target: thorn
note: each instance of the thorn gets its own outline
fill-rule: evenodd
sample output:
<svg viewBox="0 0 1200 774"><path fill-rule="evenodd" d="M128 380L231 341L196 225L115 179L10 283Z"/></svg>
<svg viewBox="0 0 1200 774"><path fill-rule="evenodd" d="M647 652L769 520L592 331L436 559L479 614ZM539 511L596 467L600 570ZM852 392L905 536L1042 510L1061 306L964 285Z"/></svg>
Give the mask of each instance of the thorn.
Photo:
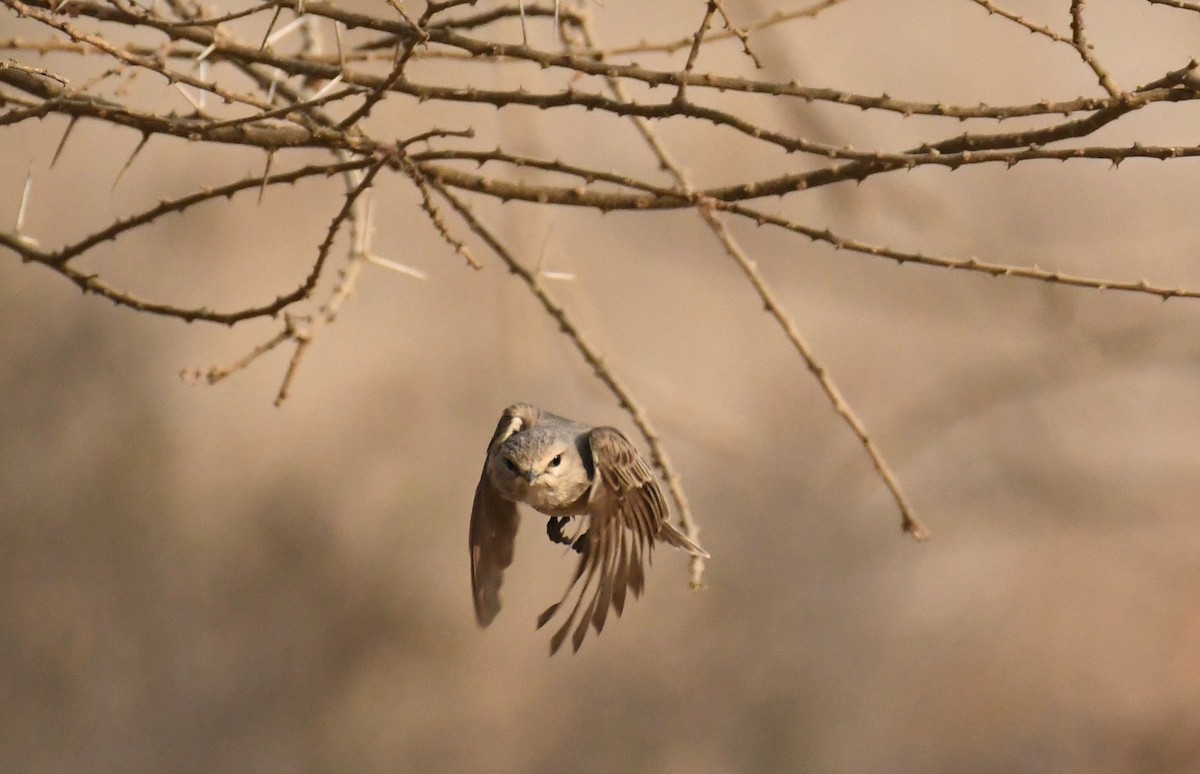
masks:
<svg viewBox="0 0 1200 774"><path fill-rule="evenodd" d="M293 33L297 29L307 21L303 15L298 17L265 38L263 47L273 44ZM296 11L301 12L299 8Z"/></svg>
<svg viewBox="0 0 1200 774"><path fill-rule="evenodd" d="M215 41L198 54L196 58L197 63L203 62L216 48L217 44Z"/></svg>
<svg viewBox="0 0 1200 774"><path fill-rule="evenodd" d="M343 74L339 73L336 77L328 82L311 97L309 101L317 101L326 95L342 82L343 78Z"/></svg>
<svg viewBox="0 0 1200 774"><path fill-rule="evenodd" d="M151 136L149 133L143 135L141 140L132 152L114 180L110 192L115 190L115 189L125 173L130 167L136 157L146 145Z"/></svg>
<svg viewBox="0 0 1200 774"><path fill-rule="evenodd" d="M80 117L78 116L72 116L61 138L54 155L50 164L50 168L54 167L61 154L72 131Z"/></svg>
<svg viewBox="0 0 1200 774"><path fill-rule="evenodd" d="M20 234L31 197L32 183L32 164L29 165L25 181L21 200L16 218L15 233Z"/></svg>
<svg viewBox="0 0 1200 774"><path fill-rule="evenodd" d="M267 156L261 181L258 198L258 203L261 204L267 187L269 174L272 167L275 150L268 150Z"/></svg>
<svg viewBox="0 0 1200 774"><path fill-rule="evenodd" d="M283 73L282 69L278 67L274 69L266 97L266 101L268 105L273 104L277 86Z"/></svg>
<svg viewBox="0 0 1200 774"><path fill-rule="evenodd" d="M361 222L355 224L354 233L354 249L356 254L366 257L370 254L370 241L373 234L373 212L374 200L369 190L363 193L358 203L361 208Z"/></svg>
<svg viewBox="0 0 1200 774"><path fill-rule="evenodd" d="M274 27L284 6L280 5L276 7L263 39L258 50L262 51L267 45Z"/></svg>
<svg viewBox="0 0 1200 774"><path fill-rule="evenodd" d="M183 84L176 82L174 86L192 106L198 115L202 112L201 106L197 100L187 92L186 88Z"/></svg>
<svg viewBox="0 0 1200 774"><path fill-rule="evenodd" d="M427 280L427 274L421 270L372 254L368 254L364 257L369 262L402 274L410 276L420 280Z"/></svg>
<svg viewBox="0 0 1200 774"><path fill-rule="evenodd" d="M208 82L209 61L205 60L198 63L198 76L201 81ZM202 89L198 89L199 110L202 112L206 105L207 91Z"/></svg>

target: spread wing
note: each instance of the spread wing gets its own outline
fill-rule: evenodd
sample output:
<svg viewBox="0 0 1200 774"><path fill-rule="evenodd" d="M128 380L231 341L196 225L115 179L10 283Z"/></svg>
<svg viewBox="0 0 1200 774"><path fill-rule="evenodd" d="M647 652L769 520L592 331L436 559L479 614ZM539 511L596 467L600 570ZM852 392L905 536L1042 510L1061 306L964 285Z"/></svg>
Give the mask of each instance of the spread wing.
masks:
<svg viewBox="0 0 1200 774"><path fill-rule="evenodd" d="M589 524L587 532L580 538L584 543L577 569L563 598L538 617L539 629L551 618L582 579L578 597L566 621L551 639L551 653L555 653L578 618L572 639L574 651L579 649L590 624L599 633L603 628L610 606L620 615L623 610L627 591L638 597L644 589L645 570L649 565L655 539L664 539L663 526L667 525L668 507L649 467L628 439L615 428L599 427L590 431L588 437L595 473L589 500Z"/></svg>
<svg viewBox="0 0 1200 774"><path fill-rule="evenodd" d="M502 584L504 571L512 562L519 517L515 503L502 497L491 483L487 470L487 463L494 449L514 434L535 424L540 412L530 404L515 404L505 410L489 443L482 473L475 493L470 520L469 533L472 590L477 620L481 627L489 625L500 609L499 590Z"/></svg>

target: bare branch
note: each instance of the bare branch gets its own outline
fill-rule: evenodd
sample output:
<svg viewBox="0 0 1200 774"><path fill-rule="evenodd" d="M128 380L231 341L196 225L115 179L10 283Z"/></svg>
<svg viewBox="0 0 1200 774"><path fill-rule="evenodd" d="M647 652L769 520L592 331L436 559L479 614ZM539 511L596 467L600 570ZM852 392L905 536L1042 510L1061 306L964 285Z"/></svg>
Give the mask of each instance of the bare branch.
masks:
<svg viewBox="0 0 1200 774"><path fill-rule="evenodd" d="M1119 98L1122 92L1112 79L1110 75L1095 56L1091 45L1087 40L1085 34L1083 13L1086 0L1071 0L1071 13L1072 43L1081 58L1095 73L1100 84L1112 97Z"/></svg>
<svg viewBox="0 0 1200 774"><path fill-rule="evenodd" d="M999 7L988 0L971 0L987 10L989 14L998 15L1026 29L1031 33L1043 36L1054 42L1069 45L1073 45L1071 38L1059 34L1044 26L1036 24L1012 12Z"/></svg>
<svg viewBox="0 0 1200 774"><path fill-rule="evenodd" d="M826 368L819 361L792 318L783 307L755 264L738 244L717 215L717 202L710 200L699 202L698 210L720 240L726 251L742 271L761 300L765 309L776 321L795 350L814 377L837 413L852 430L863 445L876 471L896 502L900 512L902 530L920 542L927 539L929 533L917 518L901 489L899 482L863 423L847 402Z"/></svg>
<svg viewBox="0 0 1200 774"><path fill-rule="evenodd" d="M1008 103L953 103L789 79L789 74L753 77L730 41L766 73L781 72L766 43L788 35L816 34L842 0L807 0L736 23L724 0L708 0L678 27L646 30L649 42L611 46L598 38L591 5L507 1L476 9L474 0L432 0L411 13L400 0L360 7L324 0L274 0L230 8L184 0L0 0L0 7L19 20L19 36L0 39L0 133L29 133L44 118L52 138L62 132L51 163L75 157L96 126L125 139L132 150L113 180L95 181L94 197L109 196L151 139L159 155L186 147L212 164L215 184L196 184L157 203L136 198L127 184L112 197L113 215L83 230L60 218L50 234L34 233L63 170L0 181L20 207L0 237L0 254L47 268L82 290L137 312L228 325L256 317L282 318L269 337L230 365L191 373L197 379L217 383L283 346L291 350L276 402L289 395L316 334L332 323L373 264L416 276L410 265L374 254L370 234L394 221L374 214L374 189L385 180L416 191L403 199L470 268L479 269L478 239L517 276L639 428L693 539L697 529L679 479L644 408L550 292L540 269L528 269L471 206L481 200L518 201L561 215L622 211L649 221L668 211L695 210L759 298L831 405L860 440L912 536L924 535L893 470L746 250L732 235L730 217L770 226L786 247L799 236L860 256L1099 291L1108 290L1167 298L1199 299L1200 289L1138 279L1136 264L1109 277L1088 268L1071 273L1039 268L1067 264L1057 254L1022 256L1021 266L996 257L957 257L835 232L795 215L818 188L890 178L923 168L967 175L1055 160L1067 174L1098 160L1120 172L1125 161L1171 163L1200 157L1200 143L1161 130L1187 124L1187 104L1200 99L1195 60L1128 91L1115 82L1121 50L1100 58L1086 35L1086 0L1071 0L1069 35L1010 9L1003 0L975 0L989 29L1027 31L1034 47L1079 57L1105 91L1078 95L1067 78L1036 85ZM265 302L230 311L140 296L91 256L132 231L156 228L171 216L196 217L198 206L221 207L238 195L340 175L345 195L304 260L303 276L268 288ZM1191 19L1200 6L1181 0L1149 0L1155 14ZM527 20L557 20L554 41L519 38ZM746 165L697 166L685 153L746 158ZM515 142L512 130L528 123L538 143ZM15 162L21 171L45 169L33 155ZM250 150L250 165L216 163ZM606 142L603 154L580 144L581 125L588 142ZM691 565L692 584L702 584L704 565ZM839 122L825 122L817 111L836 112ZM771 210L772 196L790 205Z"/></svg>

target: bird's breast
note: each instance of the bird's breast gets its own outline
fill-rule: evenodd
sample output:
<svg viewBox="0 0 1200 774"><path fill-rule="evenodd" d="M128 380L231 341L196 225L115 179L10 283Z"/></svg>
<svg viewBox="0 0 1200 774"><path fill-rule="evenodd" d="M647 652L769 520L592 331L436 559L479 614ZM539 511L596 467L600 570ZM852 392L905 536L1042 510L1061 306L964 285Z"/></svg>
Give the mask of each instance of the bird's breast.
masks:
<svg viewBox="0 0 1200 774"><path fill-rule="evenodd" d="M556 489L534 485L527 490L524 502L543 514L554 516L566 516L584 513L587 509L587 502L586 491L582 496L575 492L566 492Z"/></svg>

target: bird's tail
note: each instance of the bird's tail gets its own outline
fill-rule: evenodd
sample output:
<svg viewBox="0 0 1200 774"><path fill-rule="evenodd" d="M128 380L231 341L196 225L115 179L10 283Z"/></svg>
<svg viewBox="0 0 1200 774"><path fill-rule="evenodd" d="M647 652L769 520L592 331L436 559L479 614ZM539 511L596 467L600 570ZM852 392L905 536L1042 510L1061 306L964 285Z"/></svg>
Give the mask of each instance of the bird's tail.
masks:
<svg viewBox="0 0 1200 774"><path fill-rule="evenodd" d="M709 553L702 548L685 534L668 521L663 520L659 533L659 539L673 546L684 550L693 555L705 558L711 558Z"/></svg>

